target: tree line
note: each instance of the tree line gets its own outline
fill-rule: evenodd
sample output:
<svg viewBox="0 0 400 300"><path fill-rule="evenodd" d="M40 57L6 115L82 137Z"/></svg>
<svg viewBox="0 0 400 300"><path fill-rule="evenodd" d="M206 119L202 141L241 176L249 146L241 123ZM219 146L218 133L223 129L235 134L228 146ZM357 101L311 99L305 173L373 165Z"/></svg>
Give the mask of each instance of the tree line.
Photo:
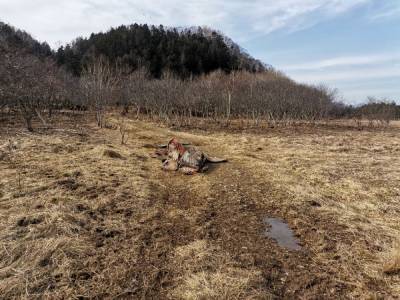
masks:
<svg viewBox="0 0 400 300"><path fill-rule="evenodd" d="M79 76L64 63L60 65L59 59L48 53L46 45L37 43L27 34L16 31L16 38L11 34L13 29L7 26L4 31L0 25L0 72L0 112L18 112L24 120L28 130L34 130L32 120L38 119L46 126L48 121L52 119L54 111L65 110L81 110L94 112L98 127L106 126L105 114L111 108L118 107L123 114L131 113L138 117L144 116L152 119L180 125L191 124L200 119L227 125L236 120L244 121L255 126L262 124L288 124L292 122L312 122L335 118L368 119L371 124L388 124L390 120L400 117L400 108L395 103L371 98L367 104L355 107L337 101L336 91L323 86L313 86L297 83L272 68L257 71L238 68L229 69L219 68L187 77L169 68L164 68L157 77L149 64L144 63L133 66L120 60L117 54L113 58L97 53L85 56L84 61L79 63Z"/></svg>

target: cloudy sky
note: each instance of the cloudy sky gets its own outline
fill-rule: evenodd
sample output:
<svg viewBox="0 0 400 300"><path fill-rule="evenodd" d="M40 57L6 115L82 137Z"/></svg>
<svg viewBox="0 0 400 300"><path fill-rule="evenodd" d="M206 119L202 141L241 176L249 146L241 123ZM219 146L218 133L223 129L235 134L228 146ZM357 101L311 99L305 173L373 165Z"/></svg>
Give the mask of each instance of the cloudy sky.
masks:
<svg viewBox="0 0 400 300"><path fill-rule="evenodd" d="M338 88L345 101L353 103L364 101L367 96L386 97L400 102L400 0L229 0L145 0L11 0L0 0L0 20L25 30L41 41L47 41L53 48L70 41L78 36L86 36L92 32L104 31L113 26L135 23L162 24L168 26L183 26L206 25L222 31L236 41L252 55L284 72L297 81L315 84L324 83L332 87Z"/></svg>

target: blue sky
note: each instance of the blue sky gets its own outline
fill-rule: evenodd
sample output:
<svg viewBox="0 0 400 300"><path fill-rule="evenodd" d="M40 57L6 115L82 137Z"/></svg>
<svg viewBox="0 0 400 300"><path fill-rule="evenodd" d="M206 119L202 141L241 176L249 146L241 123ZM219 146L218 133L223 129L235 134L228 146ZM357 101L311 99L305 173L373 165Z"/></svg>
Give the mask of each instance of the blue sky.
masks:
<svg viewBox="0 0 400 300"><path fill-rule="evenodd" d="M348 103L359 103L365 100L367 96L384 97L400 103L400 0L258 0L248 1L230 0L188 0L184 1L172 0L34 0L0 0L0 20L4 21L30 32L36 39L48 41L52 47L56 47L78 36L85 36L93 32L103 31L115 26L134 23L162 24L168 26L183 26L204 25L220 30L237 42L252 55L282 71L297 81L313 84L325 84L332 88L338 88L340 96Z"/></svg>

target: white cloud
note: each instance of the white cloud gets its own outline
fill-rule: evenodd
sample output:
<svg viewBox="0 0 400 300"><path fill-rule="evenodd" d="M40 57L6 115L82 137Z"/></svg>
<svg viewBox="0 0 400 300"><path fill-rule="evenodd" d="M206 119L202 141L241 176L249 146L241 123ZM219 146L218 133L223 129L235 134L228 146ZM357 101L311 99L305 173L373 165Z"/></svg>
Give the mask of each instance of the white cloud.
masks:
<svg viewBox="0 0 400 300"><path fill-rule="evenodd" d="M347 101L354 103L364 100L369 95L394 99L400 102L400 85L396 84L400 81L400 51L395 51L391 53L380 53L351 56L343 56L324 59L317 61L311 61L296 65L280 66L278 68L283 70L292 78L300 82L311 84L316 84L323 83L338 88L344 94Z"/></svg>
<svg viewBox="0 0 400 300"><path fill-rule="evenodd" d="M358 88L354 88L340 87L340 92L346 95L345 102L351 104L357 104L364 103L368 97L374 97L380 99L384 98L388 100L394 101L400 104L400 99L398 95L400 91L398 88L383 86L385 87L379 87L379 85L375 86L368 86L362 85Z"/></svg>
<svg viewBox="0 0 400 300"><path fill-rule="evenodd" d="M399 18L400 18L400 1L396 0L387 0L382 3L384 5L381 7L379 7L371 14L370 19L373 21L378 21L386 19Z"/></svg>
<svg viewBox="0 0 400 300"><path fill-rule="evenodd" d="M369 79L374 79L400 77L400 50L392 53L382 53L365 55L336 57L324 59L317 61L306 62L301 64L285 66L279 66L279 69L281 69L296 80L303 82L312 83L324 82L329 83L349 81L359 81Z"/></svg>
<svg viewBox="0 0 400 300"><path fill-rule="evenodd" d="M358 69L357 68L349 70L338 70L326 72L306 72L302 73L294 72L289 72L290 77L301 82L312 83L333 83L343 81L359 81L367 79L376 79L398 77L400 81L400 68L393 66L380 66L378 67L374 66L374 67Z"/></svg>
<svg viewBox="0 0 400 300"><path fill-rule="evenodd" d="M235 0L230 1L222 0L188 0L184 1L172 0L127 0L123 1L111 0L61 0L57 1L47 0L0 0L0 19L26 30L41 40L47 40L54 47L58 41L67 42L80 35L85 35L123 24L139 23L160 24L168 26L181 26L206 25L221 30L236 40L242 41L253 37L270 33L282 29L294 31L303 29L344 13L360 5L370 2L371 0L256 0L251 1Z"/></svg>
<svg viewBox="0 0 400 300"><path fill-rule="evenodd" d="M399 7L392 10L390 10L384 11L373 16L372 17L373 20L386 19L386 18L399 17L400 15L400 7Z"/></svg>
<svg viewBox="0 0 400 300"><path fill-rule="evenodd" d="M282 69L288 71L311 70L316 70L339 67L360 66L381 64L386 63L390 63L396 66L400 61L400 51L395 53L384 53L368 55L346 56L330 58L317 61L313 61L299 64L292 65L282 66Z"/></svg>

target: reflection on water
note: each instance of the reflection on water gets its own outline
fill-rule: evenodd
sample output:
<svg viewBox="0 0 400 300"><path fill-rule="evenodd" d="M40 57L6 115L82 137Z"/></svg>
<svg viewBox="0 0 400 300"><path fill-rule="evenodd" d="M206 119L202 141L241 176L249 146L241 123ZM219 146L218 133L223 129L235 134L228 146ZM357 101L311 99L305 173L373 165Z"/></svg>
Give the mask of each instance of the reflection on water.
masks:
<svg viewBox="0 0 400 300"><path fill-rule="evenodd" d="M289 250L301 250L301 245L300 247L299 242L294 235L293 232L286 223L282 220L278 218L265 218L264 220L270 227L266 229L265 235L273 239L277 242L279 246L283 247Z"/></svg>

